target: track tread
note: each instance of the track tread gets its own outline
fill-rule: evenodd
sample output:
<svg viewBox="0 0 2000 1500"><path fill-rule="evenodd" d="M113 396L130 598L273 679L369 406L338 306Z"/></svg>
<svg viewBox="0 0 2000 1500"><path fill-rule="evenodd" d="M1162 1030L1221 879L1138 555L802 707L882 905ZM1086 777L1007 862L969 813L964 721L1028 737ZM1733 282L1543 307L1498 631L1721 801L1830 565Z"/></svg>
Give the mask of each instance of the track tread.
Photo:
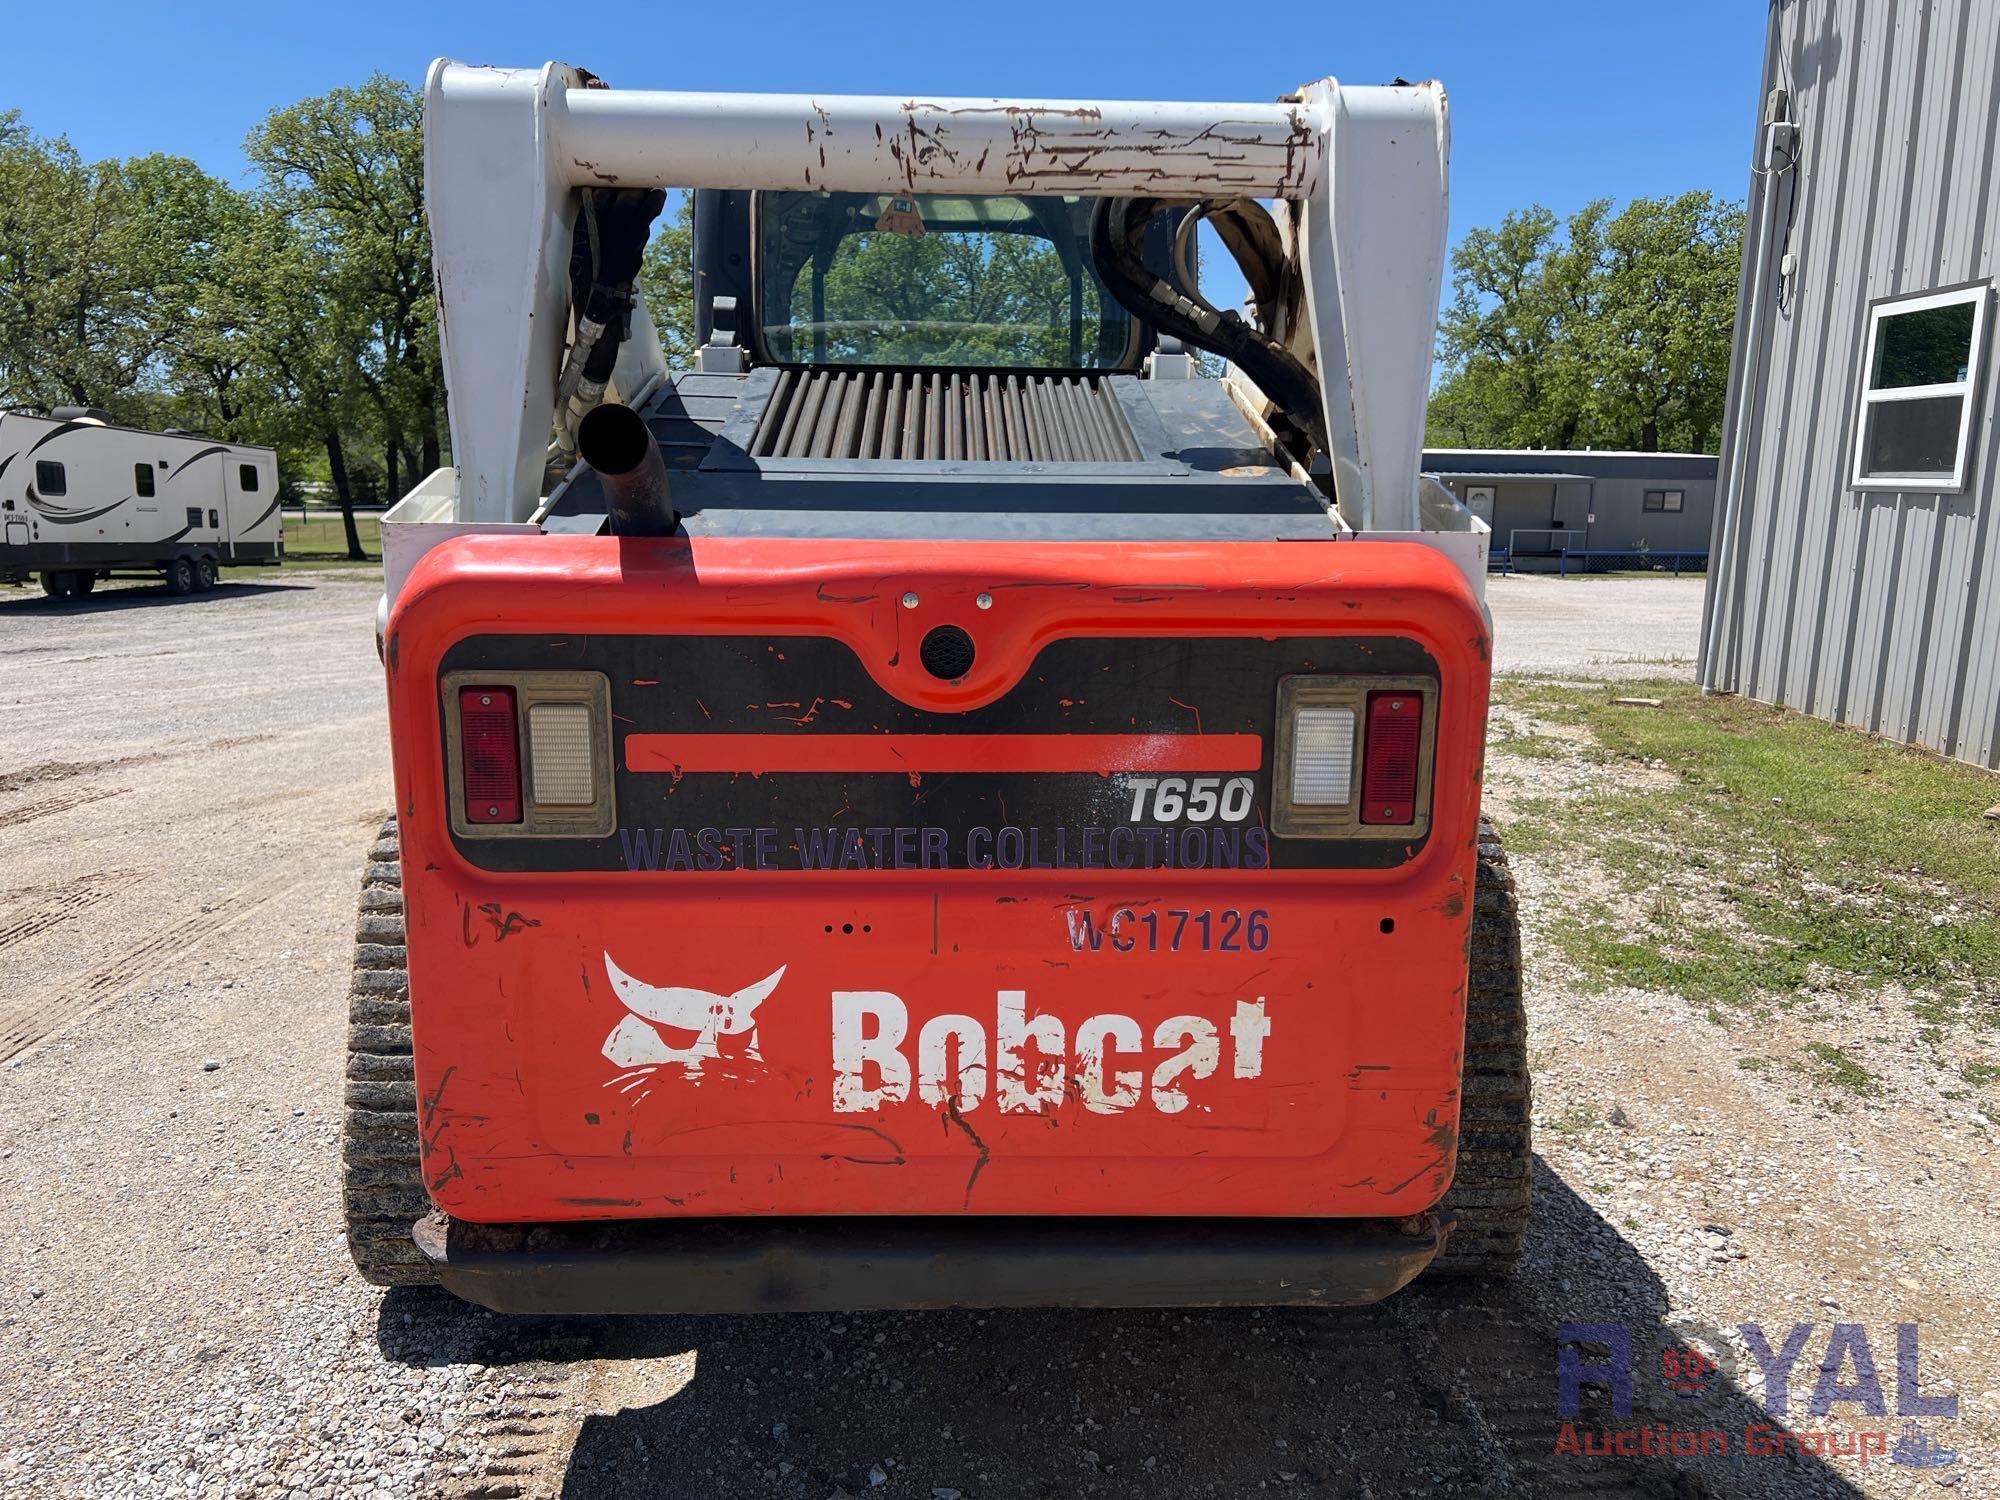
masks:
<svg viewBox="0 0 2000 1500"><path fill-rule="evenodd" d="M354 976L352 981L342 1143L344 1217L350 1253L363 1279L380 1286L433 1284L436 1277L411 1238L411 1225L431 1207L423 1187L412 1050L399 844L394 817L388 820L370 851L358 909Z"/></svg>
<svg viewBox="0 0 2000 1500"><path fill-rule="evenodd" d="M1518 1264L1530 1217L1532 1163L1531 1098L1516 889L1499 835L1489 820L1482 817L1471 929L1460 1142L1453 1185L1440 1206L1456 1214L1456 1225L1446 1247L1426 1273L1432 1276L1495 1278L1510 1274Z"/></svg>

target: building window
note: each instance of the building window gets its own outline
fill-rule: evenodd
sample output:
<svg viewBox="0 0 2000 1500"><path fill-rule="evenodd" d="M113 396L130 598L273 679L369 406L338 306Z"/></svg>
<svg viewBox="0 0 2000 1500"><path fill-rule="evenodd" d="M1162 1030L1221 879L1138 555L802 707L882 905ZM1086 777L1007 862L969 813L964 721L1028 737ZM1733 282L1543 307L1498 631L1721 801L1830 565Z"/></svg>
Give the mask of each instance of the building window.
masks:
<svg viewBox="0 0 2000 1500"><path fill-rule="evenodd" d="M36 487L40 494L46 497L66 495L66 468L61 462L43 460L36 463Z"/></svg>
<svg viewBox="0 0 2000 1500"><path fill-rule="evenodd" d="M134 479L137 498L149 498L154 496L156 492L155 474L151 464L143 462L134 465Z"/></svg>
<svg viewBox="0 0 2000 1500"><path fill-rule="evenodd" d="M258 489L258 476L256 468L250 464L240 464L239 469L239 481L241 490L246 493L255 493Z"/></svg>
<svg viewBox="0 0 2000 1500"><path fill-rule="evenodd" d="M1644 493L1642 508L1645 512L1681 513L1684 509L1684 490L1649 490Z"/></svg>
<svg viewBox="0 0 2000 1500"><path fill-rule="evenodd" d="M1866 359L1857 424L1852 486L1859 490L1953 492L1966 488L1972 408L1991 286L1982 285L1876 303L1870 310Z"/></svg>

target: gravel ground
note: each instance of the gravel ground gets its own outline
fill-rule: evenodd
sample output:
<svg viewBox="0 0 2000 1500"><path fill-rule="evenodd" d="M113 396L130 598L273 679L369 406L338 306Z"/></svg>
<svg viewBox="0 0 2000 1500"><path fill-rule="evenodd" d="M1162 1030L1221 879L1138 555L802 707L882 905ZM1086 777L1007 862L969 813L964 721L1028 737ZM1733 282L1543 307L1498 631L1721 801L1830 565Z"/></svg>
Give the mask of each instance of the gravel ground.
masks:
<svg viewBox="0 0 2000 1500"><path fill-rule="evenodd" d="M390 800L381 694L369 630L375 585L351 575L284 578L185 602L127 592L60 607L0 594L0 984L5 1063L0 1116L0 1493L30 1495L562 1495L1203 1496L1291 1490L1334 1495L1888 1495L1937 1482L1902 1470L1793 1456L1725 1467L1557 1456L1553 1403L1556 1323L1616 1317L1650 1351L1675 1316L1832 1318L1821 1288L1873 1331L1919 1295L1848 1271L1854 1257L1926 1285L1994 1272L1986 1254L1846 1252L1840 1236L1872 1233L1867 1194L1926 1169L1915 1142L1872 1127L1850 1141L1740 1095L1745 1081L1691 1020L1580 992L1536 953L1530 1016L1543 1073L1540 1109L1620 1110L1627 1124L1545 1132L1536 1225L1520 1279L1487 1292L1419 1287L1379 1308L1347 1313L1032 1313L562 1322L495 1318L431 1292L378 1293L353 1276L339 1238L336 1141L347 947L362 855ZM1692 652L1701 590L1669 580L1509 580L1493 584L1502 670L1609 672ZM1959 1134L1928 1165L1956 1202L1993 1205L1989 1158ZM1792 1207L1811 1237L1779 1252L1733 1208L1732 1175ZM1950 1343L1926 1349L1974 1402L1988 1338L1969 1296ZM1739 1427L1759 1414L1746 1383L1717 1379L1701 1424ZM1526 869L1532 924L1564 899L1553 871ZM1648 1381L1635 1418L1688 1423ZM1982 1453L1961 1442L1963 1494L1992 1479ZM1775 1263L1802 1266L1774 1293L1757 1279ZM1600 1395L1589 1393L1584 1424L1614 1425ZM1631 1142L1640 1156L1609 1171L1599 1154Z"/></svg>
<svg viewBox="0 0 2000 1500"><path fill-rule="evenodd" d="M1564 579L1552 575L1518 574L1489 578L1488 603L1495 621L1497 671L1509 673L1559 673L1608 678L1653 677L1692 673L1699 642L1703 581L1696 577L1618 575Z"/></svg>

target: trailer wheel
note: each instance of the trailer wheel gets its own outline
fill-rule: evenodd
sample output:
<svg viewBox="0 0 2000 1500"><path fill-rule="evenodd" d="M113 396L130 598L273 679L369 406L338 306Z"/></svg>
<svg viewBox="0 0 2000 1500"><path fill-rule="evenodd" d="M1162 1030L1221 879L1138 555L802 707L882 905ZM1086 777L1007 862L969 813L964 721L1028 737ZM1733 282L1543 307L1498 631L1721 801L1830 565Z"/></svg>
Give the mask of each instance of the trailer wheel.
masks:
<svg viewBox="0 0 2000 1500"><path fill-rule="evenodd" d="M87 595L92 593L98 580L95 573L88 571L80 571L71 575L74 581L75 591L78 595Z"/></svg>
<svg viewBox="0 0 2000 1500"><path fill-rule="evenodd" d="M432 1284L436 1278L411 1237L412 1224L432 1210L423 1182L412 1048L399 842L395 818L389 819L371 850L360 898L351 994L342 1143L344 1223L351 1257L364 1280L380 1286Z"/></svg>
<svg viewBox="0 0 2000 1500"><path fill-rule="evenodd" d="M39 576L41 586L46 596L59 599L74 597L81 592L78 573L65 570L43 570Z"/></svg>
<svg viewBox="0 0 2000 1500"><path fill-rule="evenodd" d="M176 597L184 597L194 592L196 585L196 574L192 560L185 556L170 559L163 570L168 591Z"/></svg>
<svg viewBox="0 0 2000 1500"><path fill-rule="evenodd" d="M218 579L218 567L214 557L204 554L195 561L195 580L194 587L196 592L206 592L215 587Z"/></svg>
<svg viewBox="0 0 2000 1500"><path fill-rule="evenodd" d="M1530 1217L1532 1165L1531 1104L1516 892L1499 836L1490 821L1482 818L1469 961L1465 1059L1462 1078L1460 1136L1454 1182L1440 1206L1456 1213L1456 1223L1446 1247L1426 1274L1494 1278L1512 1273L1519 1259Z"/></svg>

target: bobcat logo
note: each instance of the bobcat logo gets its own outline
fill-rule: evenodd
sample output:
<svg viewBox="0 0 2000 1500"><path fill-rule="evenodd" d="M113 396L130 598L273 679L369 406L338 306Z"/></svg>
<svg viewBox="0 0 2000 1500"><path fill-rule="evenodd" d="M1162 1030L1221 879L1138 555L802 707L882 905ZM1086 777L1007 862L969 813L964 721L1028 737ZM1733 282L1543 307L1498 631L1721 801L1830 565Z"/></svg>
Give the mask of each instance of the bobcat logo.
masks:
<svg viewBox="0 0 2000 1500"><path fill-rule="evenodd" d="M650 985L624 972L607 952L604 956L605 970L614 992L630 1012L611 1031L601 1051L622 1072L605 1085L636 1096L635 1103L649 1094L660 1068L677 1067L682 1077L699 1086L705 1065L715 1064L724 1076L732 1076L729 1065L740 1061L761 1064L756 1028L755 1010L775 989L787 970L785 965L758 982L727 995L687 987ZM748 1036L746 1042L725 1052L718 1039Z"/></svg>

